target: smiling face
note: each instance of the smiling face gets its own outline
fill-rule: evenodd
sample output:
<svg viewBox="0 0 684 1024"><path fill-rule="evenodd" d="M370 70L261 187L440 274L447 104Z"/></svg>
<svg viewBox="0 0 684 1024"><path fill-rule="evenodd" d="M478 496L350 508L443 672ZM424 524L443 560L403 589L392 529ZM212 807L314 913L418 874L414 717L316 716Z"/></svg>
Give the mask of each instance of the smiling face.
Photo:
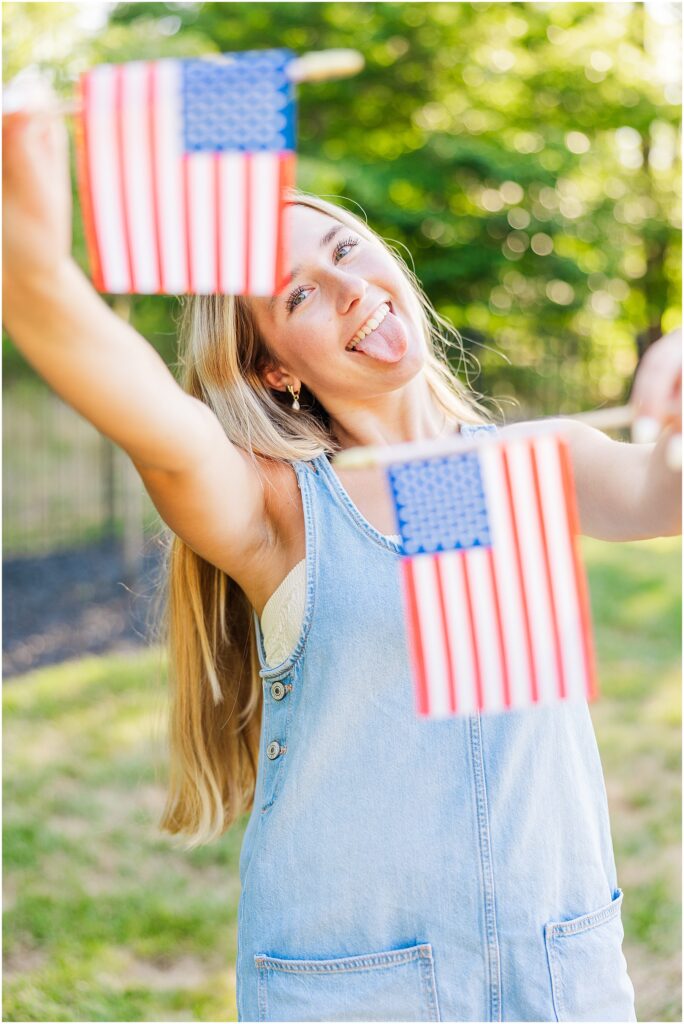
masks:
<svg viewBox="0 0 684 1024"><path fill-rule="evenodd" d="M289 383L297 390L302 382L333 415L339 403L363 401L394 391L411 381L422 368L426 352L419 303L395 261L377 241L370 240L322 212L297 204L288 206L293 277L276 299L253 298L249 301L261 333L276 362L262 374L269 387L284 391ZM357 351L347 350L353 342Z"/></svg>

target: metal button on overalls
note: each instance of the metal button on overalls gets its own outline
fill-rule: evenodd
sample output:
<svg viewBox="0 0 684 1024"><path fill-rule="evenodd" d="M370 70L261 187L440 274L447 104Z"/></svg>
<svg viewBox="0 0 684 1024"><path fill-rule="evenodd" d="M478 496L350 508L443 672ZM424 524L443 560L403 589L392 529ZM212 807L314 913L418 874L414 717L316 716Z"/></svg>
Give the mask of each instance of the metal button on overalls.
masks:
<svg viewBox="0 0 684 1024"><path fill-rule="evenodd" d="M277 758L281 754L282 748L278 741L271 741L267 748L267 754L268 758L272 760Z"/></svg>
<svg viewBox="0 0 684 1024"><path fill-rule="evenodd" d="M281 682L274 682L271 686L271 695L275 701L280 701L284 697L286 692L284 684Z"/></svg>

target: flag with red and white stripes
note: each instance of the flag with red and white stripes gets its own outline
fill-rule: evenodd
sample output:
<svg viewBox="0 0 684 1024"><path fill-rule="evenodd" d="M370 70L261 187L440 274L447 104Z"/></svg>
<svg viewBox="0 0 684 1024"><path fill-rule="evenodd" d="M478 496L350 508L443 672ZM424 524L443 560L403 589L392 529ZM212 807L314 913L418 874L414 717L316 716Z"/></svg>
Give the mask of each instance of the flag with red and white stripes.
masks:
<svg viewBox="0 0 684 1024"><path fill-rule="evenodd" d="M419 715L434 717L512 709L570 698L593 699L598 696L587 585L578 545L578 521L571 464L566 440L549 431L532 436L494 437L478 442L474 448L442 457L409 461L387 467L402 543L401 576L409 649Z"/></svg>
<svg viewBox="0 0 684 1024"><path fill-rule="evenodd" d="M285 71L294 54L286 50L262 50L223 55L210 59L136 61L119 65L102 64L86 72L80 79L81 111L78 122L80 196L93 279L98 290L114 293L206 293L273 295L286 283L289 272L283 198L285 187L294 183L295 117L294 87Z"/></svg>

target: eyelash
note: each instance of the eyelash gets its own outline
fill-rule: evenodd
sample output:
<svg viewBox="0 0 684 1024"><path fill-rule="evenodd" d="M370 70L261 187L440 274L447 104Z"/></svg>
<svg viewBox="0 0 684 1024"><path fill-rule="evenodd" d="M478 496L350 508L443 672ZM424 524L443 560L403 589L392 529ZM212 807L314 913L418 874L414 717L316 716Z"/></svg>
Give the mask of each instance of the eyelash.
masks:
<svg viewBox="0 0 684 1024"><path fill-rule="evenodd" d="M287 312L290 313L301 304L294 301L305 289L301 286L299 286L289 295L286 305ZM339 242L335 247L333 251L333 257L337 254L339 250L347 246L352 247L358 245L358 240L351 238Z"/></svg>

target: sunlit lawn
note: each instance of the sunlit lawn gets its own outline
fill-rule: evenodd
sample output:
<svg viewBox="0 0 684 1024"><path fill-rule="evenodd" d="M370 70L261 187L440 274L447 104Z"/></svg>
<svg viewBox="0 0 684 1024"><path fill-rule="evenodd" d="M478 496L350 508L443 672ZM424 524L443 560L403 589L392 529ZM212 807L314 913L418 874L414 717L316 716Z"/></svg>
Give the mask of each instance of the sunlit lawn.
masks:
<svg viewBox="0 0 684 1024"><path fill-rule="evenodd" d="M216 844L188 854L155 831L162 800L164 686L158 651L136 656L84 659L7 682L4 693L5 945L3 1019L37 1021L198 1021L235 1020L236 913L239 890L237 867L242 828L236 829ZM627 546L585 543L599 653L601 699L592 705L611 808L619 882L624 891L625 953L637 994L639 1020L681 1020L680 955L680 542L669 539Z"/></svg>

